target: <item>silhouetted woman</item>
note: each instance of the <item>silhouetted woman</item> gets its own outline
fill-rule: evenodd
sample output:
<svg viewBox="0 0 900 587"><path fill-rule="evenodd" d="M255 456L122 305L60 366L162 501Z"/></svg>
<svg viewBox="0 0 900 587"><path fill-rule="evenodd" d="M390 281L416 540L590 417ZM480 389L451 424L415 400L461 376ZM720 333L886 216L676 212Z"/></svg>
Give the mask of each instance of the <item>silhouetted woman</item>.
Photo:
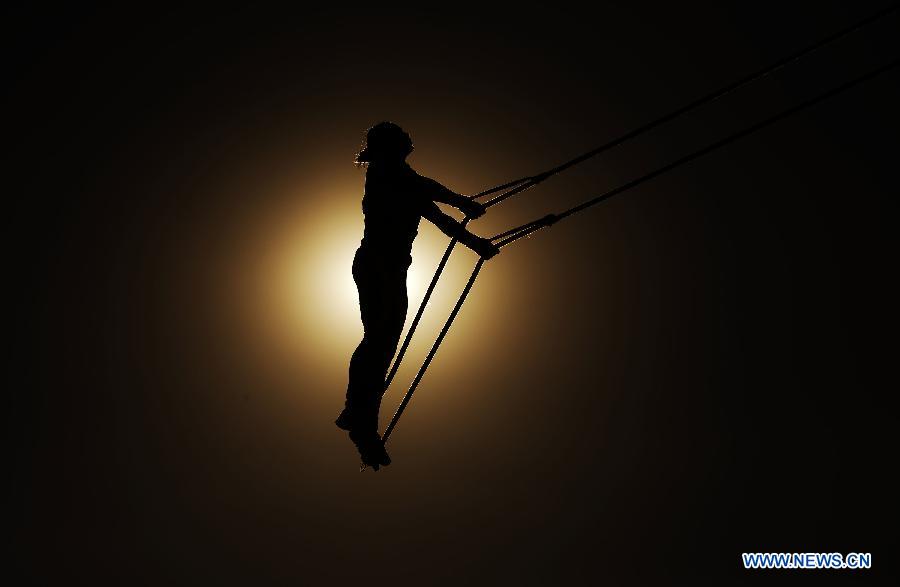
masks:
<svg viewBox="0 0 900 587"><path fill-rule="evenodd" d="M367 166L365 188L362 204L365 222L364 236L354 258L352 269L358 292L364 336L351 358L345 408L336 421L340 428L348 430L365 463L376 468L391 463L378 432L378 415L387 369L396 350L405 322L407 307L406 276L411 259L411 249L422 216L432 222L443 232L488 259L499 251L489 240L471 234L457 221L440 210L435 202L445 203L458 208L472 219L484 214L484 207L473 200L455 193L435 181L417 174L405 161L414 148L410 136L397 125L389 122L382 122L367 130L365 148L357 155L356 162Z"/></svg>

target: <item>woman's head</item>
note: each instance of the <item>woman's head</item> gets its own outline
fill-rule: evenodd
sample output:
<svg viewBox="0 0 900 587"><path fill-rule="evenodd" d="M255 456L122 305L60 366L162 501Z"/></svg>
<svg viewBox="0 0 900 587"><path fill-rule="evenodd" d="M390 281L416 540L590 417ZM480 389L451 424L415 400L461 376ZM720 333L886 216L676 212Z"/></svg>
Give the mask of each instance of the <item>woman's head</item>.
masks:
<svg viewBox="0 0 900 587"><path fill-rule="evenodd" d="M365 164L375 162L402 162L413 150L413 144L409 135L397 124L385 121L375 125L367 130L364 148L356 155L356 164Z"/></svg>

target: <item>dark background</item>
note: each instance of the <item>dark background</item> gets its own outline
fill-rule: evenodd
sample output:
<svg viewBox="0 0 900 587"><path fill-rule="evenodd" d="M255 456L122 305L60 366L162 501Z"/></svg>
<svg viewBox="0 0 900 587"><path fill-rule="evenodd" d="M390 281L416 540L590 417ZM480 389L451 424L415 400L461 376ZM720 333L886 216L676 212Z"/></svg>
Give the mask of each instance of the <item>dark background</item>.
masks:
<svg viewBox="0 0 900 587"><path fill-rule="evenodd" d="M276 217L304 209L300 246L319 251L303 230L334 205L354 210L348 234L357 235L362 173L350 164L366 127L384 118L404 124L416 141L415 168L467 193L556 164L870 14L882 3L832 2L800 3L597 3L593 8L443 5L440 9L339 5L293 12L71 9L7 13L4 61L10 252L15 275L7 285L16 337L9 383L12 511L7 520L18 583L165 584L536 584L633 583L679 579L886 579L897 571L887 538L896 519L892 351L885 287L897 263L887 250L894 223L887 204L895 195L900 85L895 71L510 248L488 264L467 323L465 310L389 446L396 464L379 473L358 474L353 449L331 423L341 404L351 341L326 347L326 333L300 329L300 343L246 338L256 305L252 263ZM895 57L896 15L801 64L490 212L478 232L486 235L600 192L719 136ZM871 571L744 571L739 558L742 551L873 552Z"/></svg>

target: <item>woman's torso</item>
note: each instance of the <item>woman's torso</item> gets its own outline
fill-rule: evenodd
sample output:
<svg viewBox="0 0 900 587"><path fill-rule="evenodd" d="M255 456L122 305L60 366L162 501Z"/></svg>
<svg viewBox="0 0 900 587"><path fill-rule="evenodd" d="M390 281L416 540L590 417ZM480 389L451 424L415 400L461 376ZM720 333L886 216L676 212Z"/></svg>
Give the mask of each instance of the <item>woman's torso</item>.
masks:
<svg viewBox="0 0 900 587"><path fill-rule="evenodd" d="M417 193L415 180L416 174L406 163L394 166L370 164L366 174L365 194L362 200L362 209L365 220L365 228L360 250L367 256L376 257L385 262L394 262L408 266L411 261L411 252L412 244L417 234L422 209L420 200L422 196Z"/></svg>

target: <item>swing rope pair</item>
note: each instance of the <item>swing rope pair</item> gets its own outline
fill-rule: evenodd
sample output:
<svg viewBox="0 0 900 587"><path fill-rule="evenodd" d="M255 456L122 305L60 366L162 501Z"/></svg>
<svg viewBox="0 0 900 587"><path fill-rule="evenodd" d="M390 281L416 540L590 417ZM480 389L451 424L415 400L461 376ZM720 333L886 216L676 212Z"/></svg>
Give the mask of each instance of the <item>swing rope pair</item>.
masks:
<svg viewBox="0 0 900 587"><path fill-rule="evenodd" d="M562 164L533 176L528 176L496 186L471 197L477 199L502 192L483 203L486 209L541 183L551 177L600 154L609 151L638 136L725 96L831 44L895 12L899 6L895 4L868 17L772 64L710 93ZM738 131L632 180L561 212L550 214L497 234L489 239L497 246L502 248L573 215L599 204L613 197L737 141L896 68L900 60L894 59L888 63ZM451 312L385 430L381 440L387 442L467 297L484 263L484 259L479 259ZM451 239L428 286L414 318L385 380L385 392L394 379L433 292L458 240ZM467 225L470 219L466 218L462 224Z"/></svg>

